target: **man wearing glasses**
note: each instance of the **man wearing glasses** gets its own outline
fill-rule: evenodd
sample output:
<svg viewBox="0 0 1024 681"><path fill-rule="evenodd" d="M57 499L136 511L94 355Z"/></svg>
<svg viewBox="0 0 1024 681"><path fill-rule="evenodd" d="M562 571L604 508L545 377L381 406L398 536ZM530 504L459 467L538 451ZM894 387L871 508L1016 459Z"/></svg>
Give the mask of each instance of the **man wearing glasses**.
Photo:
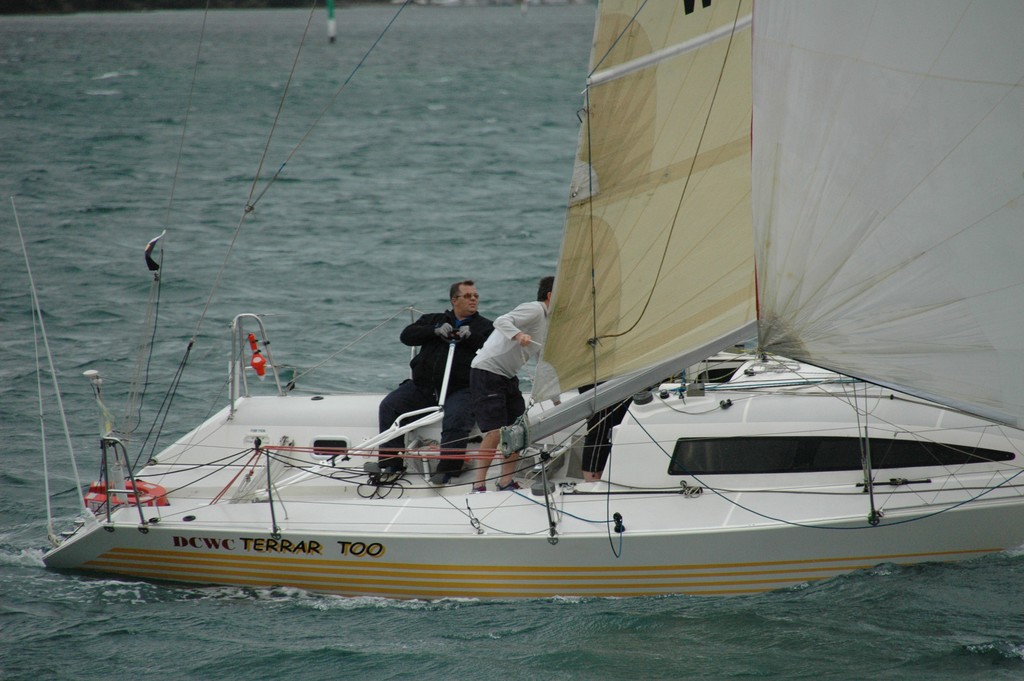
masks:
<svg viewBox="0 0 1024 681"><path fill-rule="evenodd" d="M411 361L412 378L404 381L383 399L379 407L379 429L384 432L403 413L438 405L450 344L455 345L444 408L440 447L444 455L446 449L465 450L474 421L469 378L471 361L493 329L493 322L477 313L479 296L473 280L462 280L451 285L449 293L452 309L439 313L424 314L400 333L400 341L409 346L419 346L420 350ZM396 453L404 447L404 436L399 436L381 445L379 464L382 474L399 474L405 470L404 462ZM442 485L461 473L465 461L458 458L441 458L430 482Z"/></svg>

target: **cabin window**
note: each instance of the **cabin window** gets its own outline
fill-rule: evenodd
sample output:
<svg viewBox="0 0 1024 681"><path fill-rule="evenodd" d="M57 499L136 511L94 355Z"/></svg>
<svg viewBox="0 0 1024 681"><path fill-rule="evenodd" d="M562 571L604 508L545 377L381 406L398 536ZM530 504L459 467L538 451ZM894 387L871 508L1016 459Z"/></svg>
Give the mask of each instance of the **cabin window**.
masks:
<svg viewBox="0 0 1024 681"><path fill-rule="evenodd" d="M347 456L348 441L346 439L328 438L314 440L313 445L313 455L330 459L333 461L337 456Z"/></svg>
<svg viewBox="0 0 1024 681"><path fill-rule="evenodd" d="M702 383L724 383L729 381L735 373L737 368L736 366L726 366L722 367L711 367L699 373L696 381Z"/></svg>
<svg viewBox="0 0 1024 681"><path fill-rule="evenodd" d="M861 441L856 437L753 437L702 439L679 439L675 445L669 469L670 475L703 474L745 474L861 470ZM995 461L1010 461L1016 456L1012 452L966 447L958 447L917 441L873 438L870 442L873 469L933 466L948 466Z"/></svg>

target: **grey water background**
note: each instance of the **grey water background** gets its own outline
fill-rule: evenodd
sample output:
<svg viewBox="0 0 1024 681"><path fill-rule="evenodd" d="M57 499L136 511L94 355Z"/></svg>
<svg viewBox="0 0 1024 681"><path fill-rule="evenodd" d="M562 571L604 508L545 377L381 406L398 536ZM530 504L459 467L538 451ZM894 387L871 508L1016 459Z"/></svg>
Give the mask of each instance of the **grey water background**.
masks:
<svg viewBox="0 0 1024 681"><path fill-rule="evenodd" d="M218 11L205 16L197 11L0 18L0 679L651 679L1024 679L1024 558L1018 550L965 563L878 567L832 580L752 597L409 602L325 596L296 590L182 586L50 572L42 566L47 520L40 424L44 424L52 509L58 531L75 516L75 482L48 373L39 386L28 277L15 223L21 221L82 480L93 479L97 464L98 413L82 371L100 369L109 403L117 415L131 379L151 278L141 257L144 244L165 229L159 320L141 415L146 430L192 337L196 342L159 442L166 443L224 404L230 317L240 312L265 313L276 362L294 367L300 390L382 391L403 378L409 353L396 339L410 312L441 310L449 282L469 276L479 283L482 311L492 317L533 296L537 279L555 268L592 27L593 6L410 8L403 12L347 86L340 87L398 9L390 5L339 10L338 43L328 44L323 13L315 14L293 75L289 77L309 16L305 11ZM253 211L242 220L271 129ZM287 158L278 180L262 191Z"/></svg>

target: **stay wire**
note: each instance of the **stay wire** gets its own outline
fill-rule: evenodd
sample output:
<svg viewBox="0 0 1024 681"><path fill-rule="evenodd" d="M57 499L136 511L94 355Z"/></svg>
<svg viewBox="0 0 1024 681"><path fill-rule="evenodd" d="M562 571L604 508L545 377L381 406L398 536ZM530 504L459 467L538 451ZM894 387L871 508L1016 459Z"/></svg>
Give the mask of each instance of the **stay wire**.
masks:
<svg viewBox="0 0 1024 681"><path fill-rule="evenodd" d="M164 221L164 232L168 232L178 180L180 176L184 150L201 59L210 7L208 0L204 9L200 35L195 55L191 80L185 108L184 117L175 166ZM170 406L204 318L217 287L216 283L206 304L183 356L147 434L135 458L135 466L141 460L148 441L153 437L154 447L168 416ZM149 348L143 373L142 388L137 409L140 416L148 384L148 380L159 322L160 293L162 289L163 269L163 250L161 246L158 266L155 272L154 292L151 298L152 320ZM132 417L130 413L126 413L124 427L126 431L135 430L130 424Z"/></svg>
<svg viewBox="0 0 1024 681"><path fill-rule="evenodd" d="M199 330L209 310L239 236L248 216L275 182L289 161L315 128L340 94L349 83L403 11L413 0L406 0L398 10L329 101L258 195L253 196L258 185L266 159L269 153L269 148L292 83L303 47L309 32L317 1L313 1L305 28L299 43L289 76L283 91L279 106L262 154L242 213L210 292L193 334L193 340L198 336Z"/></svg>
<svg viewBox="0 0 1024 681"><path fill-rule="evenodd" d="M169 226L171 212L181 167L192 102L197 82L202 50L204 44L206 25L210 8L210 0L207 0L203 14L202 25L194 62L191 82L186 102L184 118L173 177L164 221L165 229Z"/></svg>
<svg viewBox="0 0 1024 681"><path fill-rule="evenodd" d="M245 207L230 241L227 251L219 269L181 361L158 413L159 426L155 426L146 437L147 442L154 432L161 432L170 409L170 405L182 377L183 372L214 298L226 271L229 260L248 216L280 174L287 163L317 125L375 48L403 10L410 4L411 0L406 0L330 100L260 193L253 198L276 129L295 74L301 53L309 32L317 2L313 0L304 31L299 43L282 97L250 188ZM145 446L137 454L137 462L142 456ZM197 51L196 65L198 69L199 55ZM158 434L153 440L154 451ZM195 72L192 83L194 90ZM205 33L205 14L203 28Z"/></svg>
<svg viewBox="0 0 1024 681"><path fill-rule="evenodd" d="M386 325L405 312L414 311L415 308L408 306L404 306L393 314L349 343L335 351L318 363L300 373L295 374L289 383L296 383L298 379L309 374L323 366L340 354L360 342Z"/></svg>
<svg viewBox="0 0 1024 681"><path fill-rule="evenodd" d="M134 434L136 427L141 424L143 408L148 387L159 322L160 301L162 288L162 273L163 251L161 247L157 269L153 274L154 278L147 307L147 315L144 327L150 329L148 340L140 341L140 346L137 351L140 358L145 351L145 362L137 359L133 374L129 395L121 430L126 434Z"/></svg>
<svg viewBox="0 0 1024 681"><path fill-rule="evenodd" d="M136 375L133 379L133 388L138 394L136 404L134 392L129 400L121 430L126 434L132 434L137 423L141 422L141 415L149 383L148 379L152 362L159 321L160 293L162 289L163 267L163 250L161 246L157 268L154 272L154 284L150 299L147 324L151 329L144 367L141 371L142 377ZM202 17L202 23L194 60L189 90L186 100L182 127L171 185L164 217L164 235L169 231L172 210L178 182L180 177L184 150L198 76L211 1L207 0ZM154 431L154 425L160 417L159 411L147 436L147 441ZM137 464L145 447L144 443L134 461ZM141 346L139 352L143 351Z"/></svg>
<svg viewBox="0 0 1024 681"><path fill-rule="evenodd" d="M327 113L333 106L335 102L343 91L350 83L360 69L404 10L414 0L405 0L355 66L324 106L306 131L256 198L249 204L248 209L253 209L269 188L278 178L283 171L287 164Z"/></svg>
<svg viewBox="0 0 1024 681"><path fill-rule="evenodd" d="M627 22L623 28L606 51L600 58L596 60L593 67L588 75L588 79L594 75L598 70L633 24L635 23L636 19L644 9L648 0L644 0Z"/></svg>
<svg viewBox="0 0 1024 681"><path fill-rule="evenodd" d="M299 61L305 41L308 35L318 0L313 0L307 19L306 26L300 39L289 74L280 98L278 107L251 185L246 205L243 213L243 217L254 209L259 197L254 201L252 198L260 179L263 167L269 153L270 146L277 128ZM286 160L271 179L266 188L259 194L261 198L287 162Z"/></svg>
<svg viewBox="0 0 1024 681"><path fill-rule="evenodd" d="M82 486L65 411L63 404L52 352L49 344L40 302L29 259L25 240L13 195L11 199L12 210L21 245L30 286L31 299L33 308L34 332L38 328L38 335L42 338L60 418L62 423L78 494L82 509L86 508ZM45 433L45 425L43 408L40 370L37 345L37 383L39 383L39 413L41 430ZM45 435L43 439L44 475L46 482L48 525L52 527L52 518L48 491L49 487L46 466Z"/></svg>
<svg viewBox="0 0 1024 681"><path fill-rule="evenodd" d="M254 209L253 195L258 184L267 155L292 83L302 49L308 34L316 4L315 0L310 9L305 29L300 39L292 65L291 69L280 99L278 108L265 143L249 192L246 203L228 246L227 251L215 278L203 309L197 321L192 337L192 343L198 338L199 332L222 280L232 253L248 216Z"/></svg>
<svg viewBox="0 0 1024 681"><path fill-rule="evenodd" d="M623 538L624 532L617 532L618 536L618 547L615 546L614 538L612 535L615 526L609 519L613 518L610 506L611 504L611 486L606 484L605 505L606 531L610 548L613 555L617 558L621 558L623 547ZM602 472L606 471L610 479L611 477L613 453L610 449ZM597 427L601 433L605 430L605 424L602 422L612 417L610 409Z"/></svg>
<svg viewBox="0 0 1024 681"><path fill-rule="evenodd" d="M590 342L592 353L592 382L596 388L598 371L597 366L598 361L597 346L599 339L597 328L597 290L595 264L596 260L594 230L595 223L593 198L594 194L594 181L592 135L591 104L589 80L593 76L608 57L647 4L647 0L643 2L613 41L604 54L596 60L588 76L588 85L585 90L584 112L586 117L587 132L586 137L588 165L588 227L590 234L591 266L591 282L592 336ZM593 409L596 410L596 390Z"/></svg>
<svg viewBox="0 0 1024 681"><path fill-rule="evenodd" d="M46 436L42 373L40 363L39 330L37 326L34 322L33 327L34 353L36 364L36 375L38 402L38 415L40 427L40 440L43 474L44 494L47 518L47 537L53 542L56 536L53 520L47 451L47 441Z"/></svg>
<svg viewBox="0 0 1024 681"><path fill-rule="evenodd" d="M188 342L185 353L179 363L161 403L157 410L154 421L140 447L133 464L137 466L151 438L152 442L150 449L151 457L155 453L158 441L171 411L171 405L179 387L188 361L195 343L194 337Z"/></svg>
<svg viewBox="0 0 1024 681"><path fill-rule="evenodd" d="M599 340L597 321L598 307L597 303L596 260L595 227L594 204L593 200L594 192L594 175L592 163L593 159L590 108L590 90L589 85L586 91L586 108L587 134L586 138L588 159L588 210L589 214L588 227L590 234L591 264L590 272L591 282L592 337L590 342L592 362L592 383L594 387L591 410L596 413L597 407L598 357L597 347Z"/></svg>

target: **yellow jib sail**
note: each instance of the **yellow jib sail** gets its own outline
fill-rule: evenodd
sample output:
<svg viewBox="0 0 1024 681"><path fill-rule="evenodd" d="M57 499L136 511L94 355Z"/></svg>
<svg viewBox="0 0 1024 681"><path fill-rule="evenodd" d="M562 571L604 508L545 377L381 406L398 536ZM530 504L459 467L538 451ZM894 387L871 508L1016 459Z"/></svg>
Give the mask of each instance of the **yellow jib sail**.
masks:
<svg viewBox="0 0 1024 681"><path fill-rule="evenodd" d="M752 322L756 318L750 200L751 43L749 2L684 3L619 0L600 4L578 152L557 276L550 330L542 358L557 372L558 386L539 377L533 393L538 398L640 369L704 346Z"/></svg>

